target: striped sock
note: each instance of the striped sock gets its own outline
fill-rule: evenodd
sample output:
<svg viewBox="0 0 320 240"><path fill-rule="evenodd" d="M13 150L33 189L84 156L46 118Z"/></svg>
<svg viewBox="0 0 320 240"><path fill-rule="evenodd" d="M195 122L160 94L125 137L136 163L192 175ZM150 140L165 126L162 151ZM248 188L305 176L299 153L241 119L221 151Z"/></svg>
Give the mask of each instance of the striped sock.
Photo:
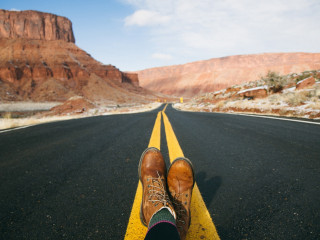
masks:
<svg viewBox="0 0 320 240"><path fill-rule="evenodd" d="M176 221L174 217L169 210L166 207L162 208L157 212L153 215L149 223L148 230L156 224L160 222L169 222L173 224L174 225L176 225Z"/></svg>

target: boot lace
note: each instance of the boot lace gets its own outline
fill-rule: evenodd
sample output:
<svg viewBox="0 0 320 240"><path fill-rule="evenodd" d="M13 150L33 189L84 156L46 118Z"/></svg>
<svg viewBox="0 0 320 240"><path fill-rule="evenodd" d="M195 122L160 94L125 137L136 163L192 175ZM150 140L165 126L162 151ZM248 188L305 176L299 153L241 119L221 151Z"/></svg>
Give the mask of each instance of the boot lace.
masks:
<svg viewBox="0 0 320 240"><path fill-rule="evenodd" d="M188 197L188 194L185 194L175 193L173 197L172 195L172 203L174 207L177 216L176 223L177 227L179 228L183 228L183 224L184 226L186 223L184 219L187 217L187 213L186 206L183 205L187 205L187 201L183 202L183 196Z"/></svg>
<svg viewBox="0 0 320 240"><path fill-rule="evenodd" d="M161 204L164 206L168 206L170 202L170 200L166 190L163 181L165 180L161 179L159 172L157 171L158 178L147 178L148 186L148 201L152 202L154 205L155 206L159 205L157 204Z"/></svg>

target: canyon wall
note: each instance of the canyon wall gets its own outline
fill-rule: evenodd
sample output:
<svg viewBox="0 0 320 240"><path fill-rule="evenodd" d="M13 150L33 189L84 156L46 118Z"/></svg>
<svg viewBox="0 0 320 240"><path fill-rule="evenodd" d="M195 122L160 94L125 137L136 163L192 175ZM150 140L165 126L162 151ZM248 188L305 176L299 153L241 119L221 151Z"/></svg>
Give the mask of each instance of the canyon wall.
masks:
<svg viewBox="0 0 320 240"><path fill-rule="evenodd" d="M130 95L137 95L139 82L138 75L133 73L126 73L122 72L114 66L110 65L104 65L95 60L87 53L74 44L74 38L71 21L66 18L51 14L32 11L23 11L17 12L0 10L0 89L0 100L5 101L23 100L44 101L64 101L73 96L84 96L95 101L101 101L106 99L120 101L125 101ZM128 90L136 92L132 94Z"/></svg>
<svg viewBox="0 0 320 240"><path fill-rule="evenodd" d="M320 69L320 53L268 53L264 54L241 55L218 58L178 65L154 68L138 71L140 85L145 88L166 94L181 96L191 97L201 93L212 92L226 88L230 86L246 82L258 80L262 76L266 75L268 71L274 71L283 74L287 74L295 72L300 72L310 70Z"/></svg>

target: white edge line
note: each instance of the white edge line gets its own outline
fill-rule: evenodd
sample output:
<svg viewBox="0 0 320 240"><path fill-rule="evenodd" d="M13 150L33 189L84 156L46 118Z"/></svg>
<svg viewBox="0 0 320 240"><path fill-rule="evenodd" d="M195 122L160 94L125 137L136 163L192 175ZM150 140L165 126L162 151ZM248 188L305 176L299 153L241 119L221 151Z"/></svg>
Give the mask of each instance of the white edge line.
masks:
<svg viewBox="0 0 320 240"><path fill-rule="evenodd" d="M220 113L222 114L238 115L245 116L261 118L265 118L278 120L287 121L297 122L311 124L320 125L320 122L311 122L307 120L304 120L306 121L292 119L282 118L268 116L254 115L246 114L238 113L240 114L233 113ZM219 113L221 112L213 112L215 113Z"/></svg>
<svg viewBox="0 0 320 240"><path fill-rule="evenodd" d="M236 113L220 112L208 112L211 113L226 114L235 115L246 116L250 117L265 118L278 120L287 121L297 122L310 124L319 125L320 125L320 122L313 122L306 120L305 121L292 119L285 118L281 118L269 116L253 115L240 113ZM172 106L175 110L189 112L193 112L198 113L195 111L191 111L183 110L176 108Z"/></svg>
<svg viewBox="0 0 320 240"><path fill-rule="evenodd" d="M9 129L5 130L0 130L0 134L3 133L17 130L27 128L35 125L26 125L28 126L23 126Z"/></svg>

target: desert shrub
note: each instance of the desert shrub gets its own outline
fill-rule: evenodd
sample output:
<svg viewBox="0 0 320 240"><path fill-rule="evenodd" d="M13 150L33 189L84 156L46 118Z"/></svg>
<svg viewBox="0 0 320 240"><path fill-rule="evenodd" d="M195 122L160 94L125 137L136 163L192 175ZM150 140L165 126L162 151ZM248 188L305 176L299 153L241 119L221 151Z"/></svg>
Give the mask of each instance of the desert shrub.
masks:
<svg viewBox="0 0 320 240"><path fill-rule="evenodd" d="M309 99L308 94L310 93L306 92L298 92L296 93L289 93L285 96L284 100L288 105L293 106L298 106L302 104L308 100Z"/></svg>
<svg viewBox="0 0 320 240"><path fill-rule="evenodd" d="M311 90L307 91L306 90L305 95L308 96L306 97L310 99L311 98L315 97L316 95L316 90L314 89Z"/></svg>
<svg viewBox="0 0 320 240"><path fill-rule="evenodd" d="M281 96L278 94L272 94L274 95L270 95L268 98L271 103L279 103L281 100Z"/></svg>
<svg viewBox="0 0 320 240"><path fill-rule="evenodd" d="M283 88L288 82L288 78L286 76L282 76L275 72L269 71L266 76L261 78L261 79L272 91L276 93L276 92L280 92Z"/></svg>
<svg viewBox="0 0 320 240"><path fill-rule="evenodd" d="M3 116L4 119L12 119L12 115L11 112L6 112Z"/></svg>

